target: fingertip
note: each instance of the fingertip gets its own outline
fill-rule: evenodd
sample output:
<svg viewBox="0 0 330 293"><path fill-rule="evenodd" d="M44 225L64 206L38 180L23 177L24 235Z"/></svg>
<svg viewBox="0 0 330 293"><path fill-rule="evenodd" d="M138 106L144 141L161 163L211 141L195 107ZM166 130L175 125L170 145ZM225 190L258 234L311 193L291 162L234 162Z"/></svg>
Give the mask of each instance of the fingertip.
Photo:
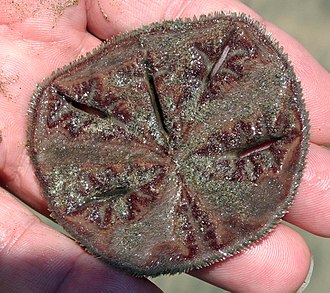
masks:
<svg viewBox="0 0 330 293"><path fill-rule="evenodd" d="M246 293L251 292L255 293L260 292L295 292L301 285L304 281L308 272L310 265L311 257L309 249L302 237L296 232L281 223L272 233L257 244L238 255L231 258L226 261L218 263L208 268L193 272L192 274L197 277L218 286L234 292L242 292Z"/></svg>
<svg viewBox="0 0 330 293"><path fill-rule="evenodd" d="M320 236L326 237L330 237L330 204L329 200L330 180L330 151L323 147L314 144L310 144L309 151L307 158L307 165L304 171L302 180L293 204L285 218L289 222L303 229Z"/></svg>

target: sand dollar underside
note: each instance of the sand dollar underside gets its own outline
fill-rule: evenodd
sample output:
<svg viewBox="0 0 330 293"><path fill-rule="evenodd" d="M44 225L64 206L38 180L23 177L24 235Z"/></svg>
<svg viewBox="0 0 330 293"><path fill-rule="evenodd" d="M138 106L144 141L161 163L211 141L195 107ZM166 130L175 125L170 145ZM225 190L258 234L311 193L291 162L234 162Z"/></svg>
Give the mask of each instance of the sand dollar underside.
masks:
<svg viewBox="0 0 330 293"><path fill-rule="evenodd" d="M272 41L258 24L244 16L217 14L186 21L180 20L154 24L118 37L103 44L92 53L59 70L39 86L32 100L28 134L28 148L36 174L55 219L91 252L111 264L137 275L154 275L179 272L201 267L229 257L265 236L283 216L290 205L299 184L307 150L308 121L302 98L302 93L292 68L279 46Z"/></svg>

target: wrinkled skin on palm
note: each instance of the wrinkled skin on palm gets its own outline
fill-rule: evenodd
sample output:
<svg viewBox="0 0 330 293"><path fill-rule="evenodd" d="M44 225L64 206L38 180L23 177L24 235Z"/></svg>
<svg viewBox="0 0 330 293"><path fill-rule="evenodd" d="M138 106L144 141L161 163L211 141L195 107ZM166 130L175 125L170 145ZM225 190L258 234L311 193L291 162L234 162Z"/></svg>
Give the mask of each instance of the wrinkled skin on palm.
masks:
<svg viewBox="0 0 330 293"><path fill-rule="evenodd" d="M292 68L279 46L267 36L259 25L245 16L217 14L198 19L157 23L117 37L103 44L90 54L59 70L39 86L33 98L29 116L28 148L35 171L54 218L91 252L111 264L137 275L154 275L179 272L201 267L229 257L265 236L282 218L290 205L299 184L307 150L308 121L302 98L302 93Z"/></svg>

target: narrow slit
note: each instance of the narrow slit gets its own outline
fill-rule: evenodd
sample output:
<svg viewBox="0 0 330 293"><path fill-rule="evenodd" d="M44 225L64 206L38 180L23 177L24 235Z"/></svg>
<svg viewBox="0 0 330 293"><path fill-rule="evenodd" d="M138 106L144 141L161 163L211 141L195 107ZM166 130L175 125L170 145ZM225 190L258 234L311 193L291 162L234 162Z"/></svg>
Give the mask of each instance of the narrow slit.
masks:
<svg viewBox="0 0 330 293"><path fill-rule="evenodd" d="M159 125L162 129L165 136L168 136L169 132L166 126L164 121L164 117L161 105L158 96L156 89L155 84L154 78L149 68L148 64L146 64L146 68L147 72L146 73L149 91L149 92L151 99L151 103L154 110L155 115Z"/></svg>
<svg viewBox="0 0 330 293"><path fill-rule="evenodd" d="M61 97L65 99L65 101L75 108L88 114L91 115L97 116L104 119L105 118L108 116L106 113L100 110L82 103L76 101L71 98L59 92L58 93Z"/></svg>
<svg viewBox="0 0 330 293"><path fill-rule="evenodd" d="M124 186L119 186L112 189L102 192L96 194L91 198L94 200L101 200L108 199L112 197L117 197L126 195L129 191L128 187Z"/></svg>
<svg viewBox="0 0 330 293"><path fill-rule="evenodd" d="M231 48L232 42L233 42L235 38L235 34L237 33L237 28L234 28L228 32L226 39L223 40L222 45L223 49L222 53L220 57L217 61L213 66L211 71L210 71L208 75L207 80L211 80L216 74L225 61Z"/></svg>
<svg viewBox="0 0 330 293"><path fill-rule="evenodd" d="M242 150L239 154L239 158L243 158L248 156L254 153L262 151L269 149L271 145L275 142L279 140L280 139L271 139L269 140L264 142L258 143L260 144L254 145L252 146Z"/></svg>
<svg viewBox="0 0 330 293"><path fill-rule="evenodd" d="M210 78L213 78L225 61L226 58L229 52L230 48L228 45L224 48L224 49L221 56L218 60L214 65L212 70L210 74Z"/></svg>
<svg viewBox="0 0 330 293"><path fill-rule="evenodd" d="M75 208L75 212L83 209L88 205L95 202L101 202L106 201L112 198L117 198L125 195L130 192L128 186L120 186L104 191L100 191L97 193L93 195L91 195L85 198L84 201Z"/></svg>

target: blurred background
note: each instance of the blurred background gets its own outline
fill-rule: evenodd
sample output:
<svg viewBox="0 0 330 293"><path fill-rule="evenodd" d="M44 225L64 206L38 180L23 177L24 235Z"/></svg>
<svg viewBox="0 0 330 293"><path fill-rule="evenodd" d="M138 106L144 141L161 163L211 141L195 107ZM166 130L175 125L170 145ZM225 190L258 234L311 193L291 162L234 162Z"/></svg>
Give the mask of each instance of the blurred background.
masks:
<svg viewBox="0 0 330 293"><path fill-rule="evenodd" d="M243 0L242 2L257 12L265 19L275 24L295 38L306 47L317 60L330 72L330 0L289 0L279 0L275 1L269 0ZM330 292L330 239L325 239L297 229L308 243L314 257L314 271L309 285L303 293L326 293ZM163 276L151 279L155 283L165 292L186 293L186 292L193 293L201 292L206 293L228 292L184 274L172 276Z"/></svg>

